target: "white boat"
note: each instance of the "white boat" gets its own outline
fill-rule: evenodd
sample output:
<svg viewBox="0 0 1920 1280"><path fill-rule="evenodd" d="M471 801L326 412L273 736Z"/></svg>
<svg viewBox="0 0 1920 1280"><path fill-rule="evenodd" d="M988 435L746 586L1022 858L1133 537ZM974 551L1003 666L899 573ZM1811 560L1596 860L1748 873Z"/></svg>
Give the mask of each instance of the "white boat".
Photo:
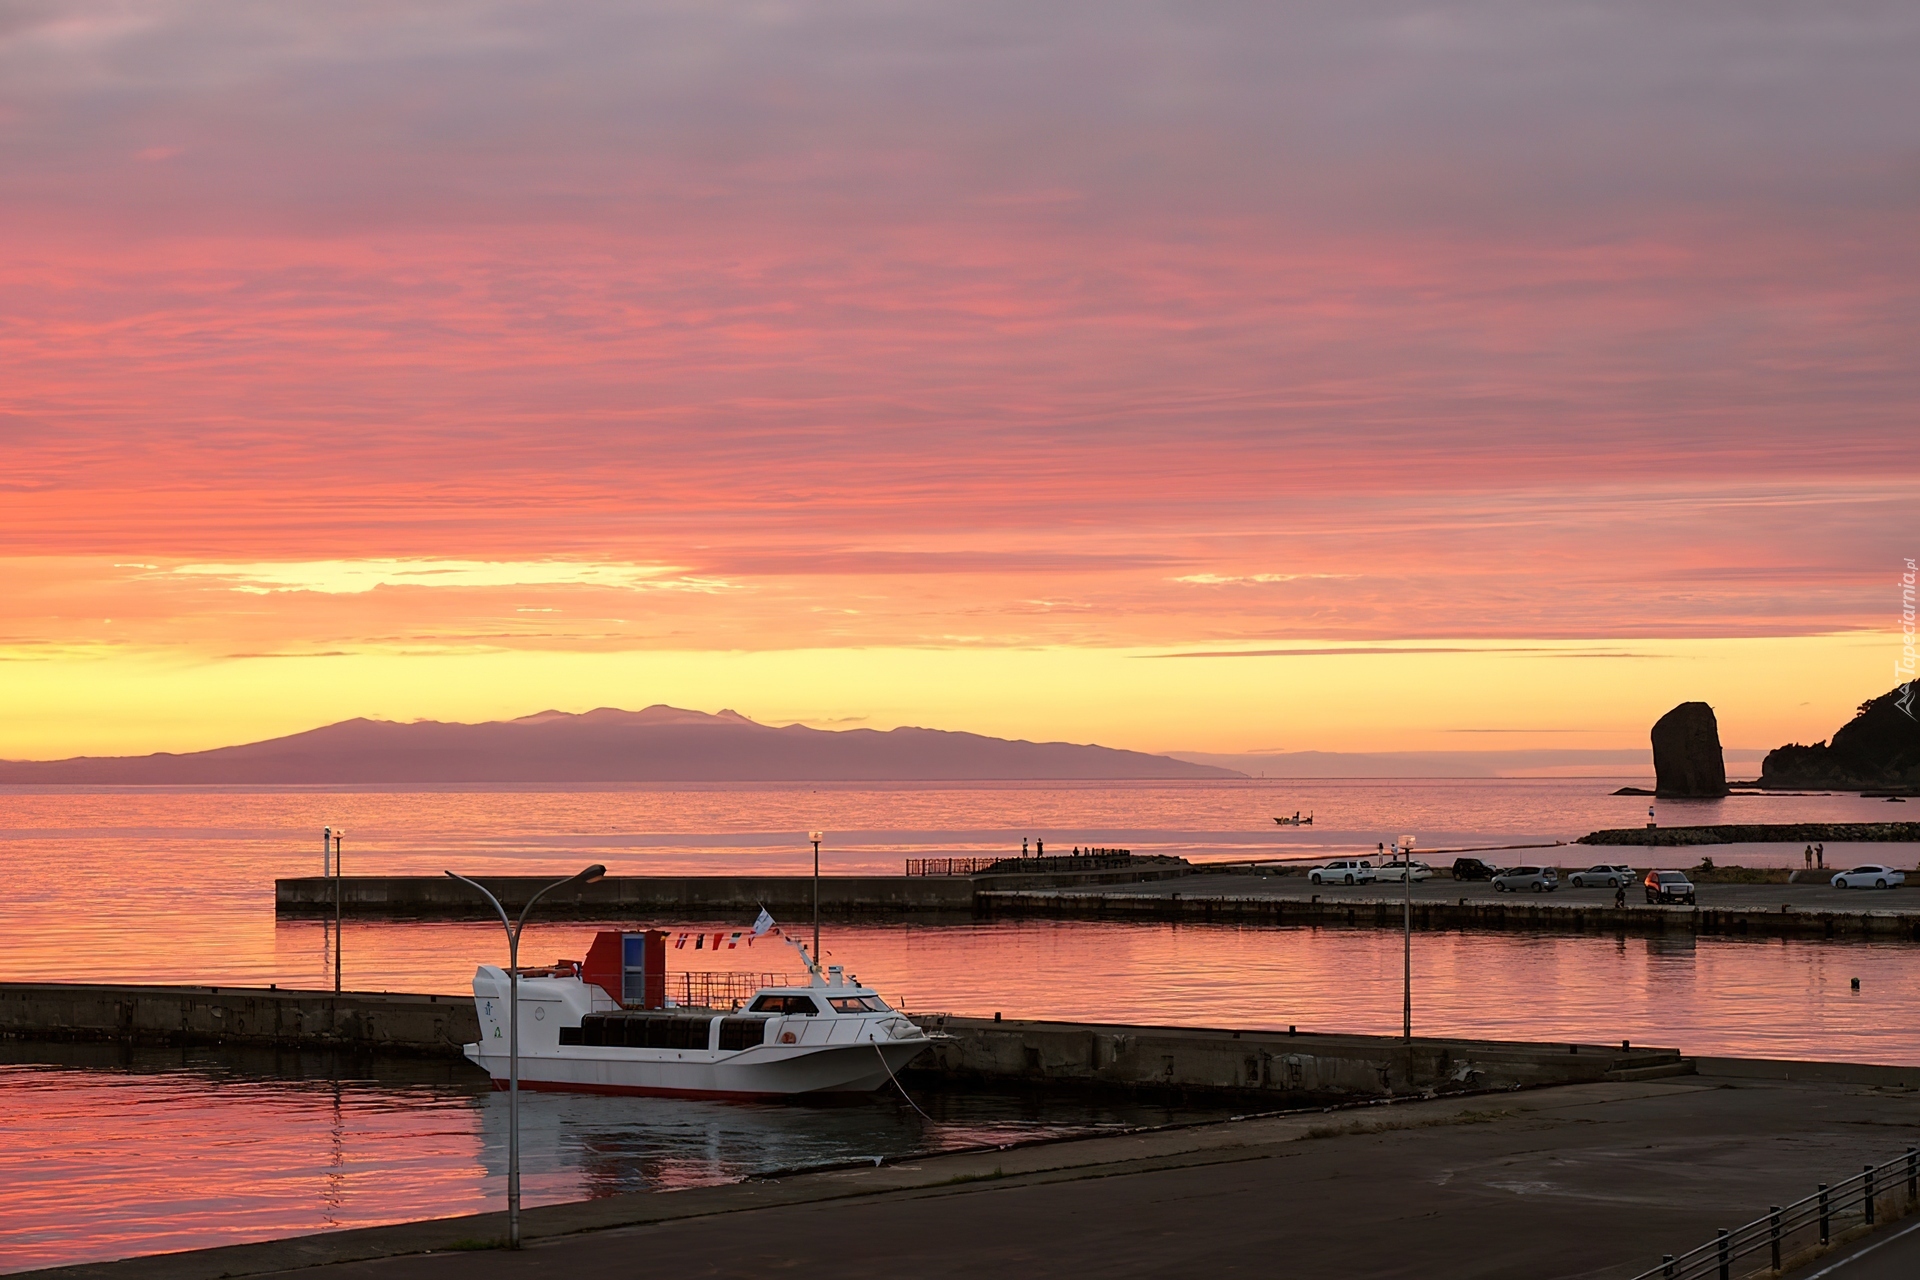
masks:
<svg viewBox="0 0 1920 1280"><path fill-rule="evenodd" d="M758 986L732 1010L667 1004L658 979L650 986L632 963L615 979L595 969L606 938L626 943L629 960L640 950L629 945L651 935L601 934L587 962L522 973L519 982L519 1084L526 1089L739 1099L876 1091L932 1042L921 1028L834 965L823 971L809 958L806 982ZM489 1072L497 1089L509 1087L509 974L499 966L481 965L473 983L482 1039L463 1048L468 1058Z"/></svg>

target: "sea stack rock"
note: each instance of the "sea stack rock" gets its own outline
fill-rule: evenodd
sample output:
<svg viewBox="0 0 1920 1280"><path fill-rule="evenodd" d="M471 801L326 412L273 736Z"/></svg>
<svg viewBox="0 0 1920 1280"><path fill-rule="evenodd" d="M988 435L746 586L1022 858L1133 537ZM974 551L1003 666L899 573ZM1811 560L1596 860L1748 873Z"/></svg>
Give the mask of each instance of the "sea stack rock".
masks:
<svg viewBox="0 0 1920 1280"><path fill-rule="evenodd" d="M1708 704L1695 701L1680 704L1661 717L1652 728L1651 740L1656 776L1656 795L1665 798L1721 798L1728 794L1723 752L1714 712Z"/></svg>

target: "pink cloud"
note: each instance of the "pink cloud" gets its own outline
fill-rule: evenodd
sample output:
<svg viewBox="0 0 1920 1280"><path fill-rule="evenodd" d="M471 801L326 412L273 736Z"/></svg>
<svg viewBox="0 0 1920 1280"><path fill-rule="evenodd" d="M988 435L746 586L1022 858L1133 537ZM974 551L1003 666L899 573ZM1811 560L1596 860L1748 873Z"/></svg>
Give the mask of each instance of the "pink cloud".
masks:
<svg viewBox="0 0 1920 1280"><path fill-rule="evenodd" d="M1897 17L1569 9L1132 11L1090 25L1068 8L798 9L786 17L614 6L553 11L508 5L460 18L404 5L306 16L160 5L148 20L17 27L0 39L0 332L1 554L266 560L388 556L631 559L740 578L739 598L656 602L647 637L717 629L759 643L859 636L1166 643L1292 637L1797 633L1874 624L1910 490L1920 256L1910 225L1913 24ZM356 602L367 634L486 634L527 600L480 591L458 610ZM554 643L623 644L626 624L567 624ZM808 611L859 598L858 624Z"/></svg>

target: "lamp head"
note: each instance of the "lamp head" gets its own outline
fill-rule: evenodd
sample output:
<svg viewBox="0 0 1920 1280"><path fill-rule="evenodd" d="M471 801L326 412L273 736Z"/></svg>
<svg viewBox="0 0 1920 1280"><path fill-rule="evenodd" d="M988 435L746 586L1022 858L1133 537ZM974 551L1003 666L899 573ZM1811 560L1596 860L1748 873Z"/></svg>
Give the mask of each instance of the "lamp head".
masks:
<svg viewBox="0 0 1920 1280"><path fill-rule="evenodd" d="M823 840L824 836L824 831L811 831L808 837L810 842L817 843Z"/></svg>
<svg viewBox="0 0 1920 1280"><path fill-rule="evenodd" d="M607 872L604 864L592 864L575 875L572 879L576 882L584 884L594 882L603 878Z"/></svg>
<svg viewBox="0 0 1920 1280"><path fill-rule="evenodd" d="M1401 842L1403 848L1409 851L1414 847L1415 841L1414 837L1410 835L1402 835Z"/></svg>

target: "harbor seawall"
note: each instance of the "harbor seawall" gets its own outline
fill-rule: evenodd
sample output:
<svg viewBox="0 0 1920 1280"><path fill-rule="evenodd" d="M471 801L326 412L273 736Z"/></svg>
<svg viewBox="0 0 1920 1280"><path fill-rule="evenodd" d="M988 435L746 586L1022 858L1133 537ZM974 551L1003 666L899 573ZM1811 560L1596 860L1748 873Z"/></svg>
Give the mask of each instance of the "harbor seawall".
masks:
<svg viewBox="0 0 1920 1280"><path fill-rule="evenodd" d="M1413 899L1411 912L1413 927L1420 930L1526 931L1592 934L1682 934L1842 939L1920 939L1920 912L1909 910L1824 910L1801 907L1632 906L1621 909L1599 900L1588 903L1546 902L1528 898ZM1403 903L1384 899L1358 899L1341 895L1183 896L1179 893L1107 893L1076 891L988 890L976 895L975 912L983 917L1182 922L1300 926L1403 927Z"/></svg>
<svg viewBox="0 0 1920 1280"><path fill-rule="evenodd" d="M1694 1067L1674 1049L1561 1043L1548 1044L1417 1037L1409 1042L1396 1037L988 1019L935 1015L915 1019L937 1036L934 1048L906 1068L902 1075L1001 1083L1018 1082L1149 1091L1171 1089L1318 1099L1342 1099L1643 1079L1692 1073Z"/></svg>
<svg viewBox="0 0 1920 1280"><path fill-rule="evenodd" d="M364 1051L435 1056L459 1054L461 1045L479 1039L478 1019L470 996L322 991L228 986L173 986L0 982L0 1035L23 1038L169 1044L227 1044Z"/></svg>
<svg viewBox="0 0 1920 1280"><path fill-rule="evenodd" d="M605 920L669 914L681 919L745 913L749 919L762 906L777 915L795 918L812 911L814 880L807 876L609 876L593 883L542 897L539 909L542 918ZM976 892L1004 887L1053 888L1152 881L1192 874L1186 863L1148 863L1126 870L962 876L824 876L818 881L821 911L831 918L941 914L972 916ZM338 887L341 914L352 917L458 919L496 919L491 907L470 888L445 876L314 876L275 880L276 913L292 916L332 916ZM474 876L513 911L554 877L530 876Z"/></svg>
<svg viewBox="0 0 1920 1280"><path fill-rule="evenodd" d="M1455 1091L1651 1077L1692 1071L1673 1049L1417 1038L1411 1046L1395 1037L1007 1020L935 1014L915 1018L937 1037L934 1048L906 1070L921 1081L979 1082L1141 1092L1194 1091L1290 1097L1292 1106L1304 1099L1362 1099L1414 1092ZM0 983L0 1034L10 1038L256 1046L458 1057L461 1045L479 1037L471 998L451 995L303 991L240 987L14 983Z"/></svg>

